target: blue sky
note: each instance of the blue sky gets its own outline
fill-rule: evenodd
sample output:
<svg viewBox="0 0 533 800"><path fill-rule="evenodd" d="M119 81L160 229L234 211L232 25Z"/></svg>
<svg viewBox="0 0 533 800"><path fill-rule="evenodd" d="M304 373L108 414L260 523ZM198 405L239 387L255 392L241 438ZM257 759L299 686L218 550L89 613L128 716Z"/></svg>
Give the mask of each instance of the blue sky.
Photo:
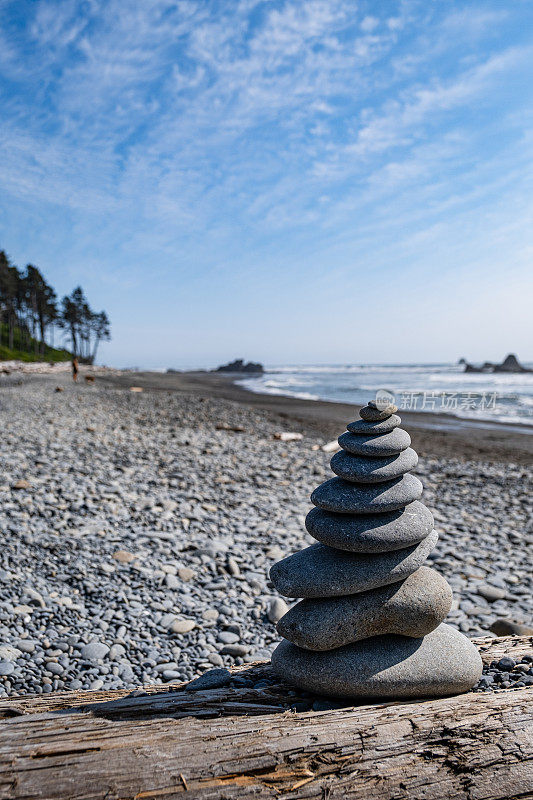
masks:
<svg viewBox="0 0 533 800"><path fill-rule="evenodd" d="M532 361L532 169L533 3L528 0L468 2L319 0L0 0L1 125L0 130L0 244L18 265L37 263L61 294L81 283L95 309L106 308L112 320L113 341L101 348L102 361L122 366L211 365L238 356L274 363L448 361L460 357L497 360L511 350Z"/></svg>

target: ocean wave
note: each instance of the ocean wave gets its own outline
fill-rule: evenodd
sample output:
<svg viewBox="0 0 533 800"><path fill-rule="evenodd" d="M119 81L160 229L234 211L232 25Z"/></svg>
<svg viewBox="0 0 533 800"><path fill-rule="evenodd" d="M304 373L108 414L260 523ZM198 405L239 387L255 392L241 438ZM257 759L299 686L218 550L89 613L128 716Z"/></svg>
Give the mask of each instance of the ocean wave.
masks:
<svg viewBox="0 0 533 800"><path fill-rule="evenodd" d="M368 402L378 389L387 389L394 394L400 409L406 409L408 395L416 394L419 399L415 410L430 413L451 414L459 418L533 425L533 374L517 374L463 373L457 365L417 365L303 365L273 367L260 377L239 379L238 384L254 392L298 398L360 405ZM458 398L457 407L443 408L439 398L439 394L454 395ZM424 391L436 397L435 408L421 407ZM474 408L468 408L467 401L472 394L479 398L485 395L485 400ZM489 400L495 393L496 399L495 408Z"/></svg>
<svg viewBox="0 0 533 800"><path fill-rule="evenodd" d="M462 368L455 365L437 364L428 365L416 364L403 364L405 365L392 364L346 365L341 364L337 365L269 365L266 369L267 374L293 373L298 374L315 373L322 374L341 373L339 374L352 373L382 373L384 372L403 373L407 372L412 373L427 373L428 369L438 370L443 373L450 372L457 374L462 374Z"/></svg>
<svg viewBox="0 0 533 800"><path fill-rule="evenodd" d="M318 395L303 391L292 391L284 387L280 387L273 385L267 385L259 378L254 379L245 379L236 381L236 384L246 389L255 393L294 397L299 399L320 400L320 396Z"/></svg>

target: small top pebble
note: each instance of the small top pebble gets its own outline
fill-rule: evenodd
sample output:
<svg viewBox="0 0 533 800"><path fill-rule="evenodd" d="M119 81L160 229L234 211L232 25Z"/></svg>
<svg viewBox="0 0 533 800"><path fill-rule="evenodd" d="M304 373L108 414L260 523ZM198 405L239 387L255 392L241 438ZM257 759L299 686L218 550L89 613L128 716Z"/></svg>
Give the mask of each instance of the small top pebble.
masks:
<svg viewBox="0 0 533 800"><path fill-rule="evenodd" d="M363 407L360 411L360 416L364 421L373 422L386 419L397 412L398 408L392 404L381 410L376 407L373 403L369 402L367 406Z"/></svg>

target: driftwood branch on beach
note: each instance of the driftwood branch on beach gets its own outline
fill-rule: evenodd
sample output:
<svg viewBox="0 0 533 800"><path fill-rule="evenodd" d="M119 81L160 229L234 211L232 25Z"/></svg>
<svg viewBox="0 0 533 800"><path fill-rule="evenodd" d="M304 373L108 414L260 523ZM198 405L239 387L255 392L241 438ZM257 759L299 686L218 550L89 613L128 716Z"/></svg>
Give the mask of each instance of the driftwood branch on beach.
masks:
<svg viewBox="0 0 533 800"><path fill-rule="evenodd" d="M291 699L285 686L276 684L264 690L231 687L191 692L181 684L172 691L150 686L142 697L120 692L72 692L32 698L14 698L0 704L0 798L134 798L141 800L185 796L211 799L256 797L361 798L463 798L467 800L527 797L533 790L533 690L525 688L491 693L476 693L419 702L385 703L318 712L296 713L286 710ZM533 640L524 636L477 641L485 663L509 654L516 659L532 650ZM258 678L269 670L267 663L244 668Z"/></svg>

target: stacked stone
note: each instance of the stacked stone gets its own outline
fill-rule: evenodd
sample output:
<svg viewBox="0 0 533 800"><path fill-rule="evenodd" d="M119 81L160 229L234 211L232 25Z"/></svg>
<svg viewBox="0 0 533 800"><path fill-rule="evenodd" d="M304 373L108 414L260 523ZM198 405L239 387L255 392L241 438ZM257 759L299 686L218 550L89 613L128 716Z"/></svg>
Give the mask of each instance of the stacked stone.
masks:
<svg viewBox="0 0 533 800"><path fill-rule="evenodd" d="M270 575L277 590L286 597L303 598L279 620L277 629L284 638L271 657L274 670L285 680L307 691L344 698L372 697L389 698L450 695L468 690L481 678L482 661L475 647L464 635L442 622L451 608L452 592L446 580L431 568L423 565L438 540L430 511L419 501L424 487L418 478L408 473L419 462L408 433L401 429L396 406L379 409L371 402L360 411L361 419L349 424L338 440L342 450L332 457L331 467L336 476L319 486L310 497L315 507L306 518L306 529L319 542L273 565Z"/></svg>

